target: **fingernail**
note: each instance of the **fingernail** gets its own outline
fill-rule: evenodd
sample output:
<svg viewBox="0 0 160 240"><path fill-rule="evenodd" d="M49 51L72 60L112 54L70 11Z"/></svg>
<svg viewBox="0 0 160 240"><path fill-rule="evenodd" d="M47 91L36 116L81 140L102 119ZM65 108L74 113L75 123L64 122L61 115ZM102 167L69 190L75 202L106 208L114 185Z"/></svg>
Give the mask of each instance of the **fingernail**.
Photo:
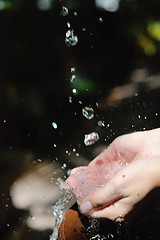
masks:
<svg viewBox="0 0 160 240"><path fill-rule="evenodd" d="M92 208L93 210L93 207L90 201L87 201L81 205L80 208L80 209L82 213L86 213L89 212Z"/></svg>

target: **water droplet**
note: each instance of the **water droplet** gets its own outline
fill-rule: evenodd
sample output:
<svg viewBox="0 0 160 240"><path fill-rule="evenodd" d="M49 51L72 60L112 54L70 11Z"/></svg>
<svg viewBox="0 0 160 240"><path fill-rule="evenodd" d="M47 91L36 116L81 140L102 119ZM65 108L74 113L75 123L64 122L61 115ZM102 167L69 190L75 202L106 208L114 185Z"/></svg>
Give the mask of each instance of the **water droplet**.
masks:
<svg viewBox="0 0 160 240"><path fill-rule="evenodd" d="M74 147L72 151L75 152L76 152L76 149Z"/></svg>
<svg viewBox="0 0 160 240"><path fill-rule="evenodd" d="M96 101L96 106L99 107L99 105Z"/></svg>
<svg viewBox="0 0 160 240"><path fill-rule="evenodd" d="M52 146L57 147L57 145L55 144Z"/></svg>
<svg viewBox="0 0 160 240"><path fill-rule="evenodd" d="M42 162L42 160L40 159L38 159L38 162Z"/></svg>
<svg viewBox="0 0 160 240"><path fill-rule="evenodd" d="M70 24L71 23L67 22L67 27L70 28Z"/></svg>
<svg viewBox="0 0 160 240"><path fill-rule="evenodd" d="M63 179L62 179L59 177L58 176L56 184L59 186L60 190L63 190L64 188L64 183Z"/></svg>
<svg viewBox="0 0 160 240"><path fill-rule="evenodd" d="M72 89L72 91L75 95L77 92L77 90L76 89Z"/></svg>
<svg viewBox="0 0 160 240"><path fill-rule="evenodd" d="M68 9L64 6L63 5L61 11L60 15L63 16L67 16L68 14Z"/></svg>
<svg viewBox="0 0 160 240"><path fill-rule="evenodd" d="M82 31L86 31L86 28L82 28Z"/></svg>
<svg viewBox="0 0 160 240"><path fill-rule="evenodd" d="M98 121L97 125L98 123L98 126L102 126L102 121Z"/></svg>
<svg viewBox="0 0 160 240"><path fill-rule="evenodd" d="M79 101L79 104L82 104L82 101Z"/></svg>
<svg viewBox="0 0 160 240"><path fill-rule="evenodd" d="M52 122L52 125L54 129L58 129L56 128L58 127L56 122Z"/></svg>
<svg viewBox="0 0 160 240"><path fill-rule="evenodd" d="M139 114L138 116L139 120L141 117Z"/></svg>
<svg viewBox="0 0 160 240"><path fill-rule="evenodd" d="M74 16L77 16L78 15L77 12L74 12Z"/></svg>
<svg viewBox="0 0 160 240"><path fill-rule="evenodd" d="M4 118L3 122L6 123L7 122Z"/></svg>
<svg viewBox="0 0 160 240"><path fill-rule="evenodd" d="M67 175L70 176L71 170L70 168L67 172Z"/></svg>
<svg viewBox="0 0 160 240"><path fill-rule="evenodd" d="M65 162L62 166L62 169L65 169L67 165L66 164Z"/></svg>
<svg viewBox="0 0 160 240"><path fill-rule="evenodd" d="M75 72L76 70L76 68L74 67L71 68L71 73Z"/></svg>
<svg viewBox="0 0 160 240"><path fill-rule="evenodd" d="M49 180L52 182L54 182L55 179L53 177Z"/></svg>
<svg viewBox="0 0 160 240"><path fill-rule="evenodd" d="M66 35L65 42L68 47L73 46L75 46L78 42L78 38L75 34L74 36L74 31L72 30L68 30L66 33Z"/></svg>
<svg viewBox="0 0 160 240"><path fill-rule="evenodd" d="M103 19L100 17L99 19L99 23L103 23Z"/></svg>
<svg viewBox="0 0 160 240"><path fill-rule="evenodd" d="M76 75L72 75L70 80L72 83L76 81Z"/></svg>
<svg viewBox="0 0 160 240"><path fill-rule="evenodd" d="M92 145L93 144L99 140L99 136L98 133L94 132L93 132L89 134L85 134L84 143L86 146Z"/></svg>
<svg viewBox="0 0 160 240"><path fill-rule="evenodd" d="M114 235L112 234L108 234L107 239L114 239Z"/></svg>
<svg viewBox="0 0 160 240"><path fill-rule="evenodd" d="M69 96L69 102L72 103L72 98L73 97Z"/></svg>
<svg viewBox="0 0 160 240"><path fill-rule="evenodd" d="M66 154L71 155L71 153L67 150L66 149Z"/></svg>
<svg viewBox="0 0 160 240"><path fill-rule="evenodd" d="M105 126L105 125L104 121L99 120L97 124L99 125L97 126L101 126L99 127L104 126Z"/></svg>
<svg viewBox="0 0 160 240"><path fill-rule="evenodd" d="M82 113L84 117L85 116L88 120L91 120L94 116L94 112L93 108L85 107L82 109Z"/></svg>

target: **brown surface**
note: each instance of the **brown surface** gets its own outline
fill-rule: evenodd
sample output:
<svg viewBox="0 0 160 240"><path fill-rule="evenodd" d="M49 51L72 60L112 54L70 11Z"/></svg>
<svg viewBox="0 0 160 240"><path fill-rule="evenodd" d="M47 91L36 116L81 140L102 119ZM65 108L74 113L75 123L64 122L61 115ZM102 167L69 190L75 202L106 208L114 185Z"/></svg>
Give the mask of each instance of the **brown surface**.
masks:
<svg viewBox="0 0 160 240"><path fill-rule="evenodd" d="M59 229L59 234L58 239L61 240L88 240L88 238L86 234L85 228L80 219L78 215L78 212L74 210L70 209L69 209L65 215Z"/></svg>

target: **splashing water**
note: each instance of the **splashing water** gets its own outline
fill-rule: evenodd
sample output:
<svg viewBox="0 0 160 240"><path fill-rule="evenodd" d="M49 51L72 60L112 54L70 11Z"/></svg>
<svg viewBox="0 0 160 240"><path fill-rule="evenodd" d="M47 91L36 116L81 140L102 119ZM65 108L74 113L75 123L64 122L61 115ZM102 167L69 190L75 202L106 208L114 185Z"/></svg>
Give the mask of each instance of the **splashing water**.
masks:
<svg viewBox="0 0 160 240"><path fill-rule="evenodd" d="M53 234L50 236L50 240L58 240L58 233L61 222L67 210L74 205L77 200L78 205L85 197L92 192L102 188L104 185L117 171L125 166L125 163L121 162L112 162L107 169L101 166L92 167L78 170L75 174L71 174L69 178L73 181L76 179L78 185L73 187L73 189L69 187L69 181L64 181L60 178L57 179L57 183L59 187L62 194L61 198L57 201L53 207L53 214L55 218L55 226ZM107 236L100 234L100 230L101 226L100 223L100 219L89 219L89 225L86 231L88 236L90 240L98 240L115 239L115 236L110 232ZM117 223L117 229L116 236L121 238L121 232L122 228L121 223ZM76 197L75 199L74 194ZM72 193L73 190L73 195Z"/></svg>
<svg viewBox="0 0 160 240"><path fill-rule="evenodd" d="M52 122L52 127L55 129L59 128L58 127L56 122Z"/></svg>
<svg viewBox="0 0 160 240"><path fill-rule="evenodd" d="M71 193L67 192L66 191L56 203L53 207L53 214L55 218L55 227L53 233L50 237L50 240L57 240L58 238L58 233L61 222L64 215L67 210L67 209L71 207L75 201L73 195Z"/></svg>
<svg viewBox="0 0 160 240"><path fill-rule="evenodd" d="M108 239L104 236L101 236L98 234L96 234L96 235L90 238L90 240L105 240Z"/></svg>
<svg viewBox="0 0 160 240"><path fill-rule="evenodd" d="M73 30L68 30L66 33L66 35L65 42L68 47L73 46L75 46L78 42L78 38L75 34L74 36L74 30L72 29Z"/></svg>
<svg viewBox="0 0 160 240"><path fill-rule="evenodd" d="M76 71L76 69L77 68L73 67L70 69L71 73L72 73Z"/></svg>
<svg viewBox="0 0 160 240"><path fill-rule="evenodd" d="M110 232L107 236L100 234L99 235L100 227L100 223L99 219L89 219L89 224L91 225L87 228L86 232L87 230L87 234L89 238L89 240L101 240L114 239L114 235L111 233Z"/></svg>
<svg viewBox="0 0 160 240"><path fill-rule="evenodd" d="M82 109L82 113L84 117L85 116L88 120L91 120L94 116L94 112L93 108L85 107Z"/></svg>
<svg viewBox="0 0 160 240"><path fill-rule="evenodd" d="M124 167L126 166L125 162L117 161L113 161L108 164L108 166L104 165L105 164L86 167L79 167L75 173L70 175L68 179L67 179L65 183L66 189L73 192L74 195L76 196L77 202L80 205L83 200L83 199L93 192L102 189L107 182L120 170Z"/></svg>
<svg viewBox="0 0 160 240"><path fill-rule="evenodd" d="M99 139L99 137L98 133L94 132L93 132L89 134L85 134L84 143L87 147L88 146L94 144L95 144L95 141L96 143Z"/></svg>
<svg viewBox="0 0 160 240"><path fill-rule="evenodd" d="M55 225L54 230L51 236L50 235L50 240L57 240L58 238L58 233L61 222L67 210L72 206L73 206L76 201L76 200L73 194L69 191L65 191L64 188L64 183L62 179L58 179L57 183L62 191L63 188L63 194L59 200L57 201L53 207L53 214L55 218ZM87 229L87 235L88 235L90 240L103 240L107 239L107 238L98 234L97 234L99 230L99 219L89 219L89 226Z"/></svg>
<svg viewBox="0 0 160 240"><path fill-rule="evenodd" d="M87 235L88 235L90 240L101 240L101 236L98 234L97 234L99 231L99 223L100 223L98 219L89 219L89 226L86 231L87 231Z"/></svg>
<svg viewBox="0 0 160 240"><path fill-rule="evenodd" d="M63 16L67 16L69 12L67 8L64 6L63 5L61 11L60 15Z"/></svg>
<svg viewBox="0 0 160 240"><path fill-rule="evenodd" d="M77 78L76 75L72 75L70 80L72 83L76 81Z"/></svg>

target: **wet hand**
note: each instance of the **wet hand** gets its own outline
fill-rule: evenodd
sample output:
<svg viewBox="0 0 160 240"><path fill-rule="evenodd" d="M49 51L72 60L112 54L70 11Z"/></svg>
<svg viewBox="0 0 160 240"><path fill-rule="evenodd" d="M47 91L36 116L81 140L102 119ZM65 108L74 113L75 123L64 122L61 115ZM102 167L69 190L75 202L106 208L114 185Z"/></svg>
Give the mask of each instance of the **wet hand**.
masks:
<svg viewBox="0 0 160 240"><path fill-rule="evenodd" d="M160 128L156 129L142 132L137 132L124 135L121 136L117 138L110 144L108 148L94 159L89 165L89 166L93 166L103 164L108 164L112 161L124 161L128 163L132 162L134 160L145 158L149 158L160 155Z"/></svg>
<svg viewBox="0 0 160 240"><path fill-rule="evenodd" d="M155 178L153 172L160 168L154 165L160 163L152 160L160 156L160 129L156 129L148 131L139 132L123 135L115 139L106 150L99 155L86 167L80 167L72 170L71 175L67 181L70 187L75 195L83 213L87 214L93 217L103 217L118 221L122 221L134 208L135 204L140 201L146 196L148 192L152 190L155 184ZM96 184L92 187L90 180L97 178L97 182L104 177L103 175L108 172L103 169L111 169L107 181L101 182L102 189L98 191L94 190L96 188ZM81 171L83 170L87 173L85 181L81 178ZM100 169L101 174L97 175L97 169ZM76 173L80 174L78 179ZM150 165L151 161L155 164ZM155 166L154 170L149 171ZM123 167L119 167L121 163ZM114 164L118 162L118 165ZM90 176L90 170L92 174ZM79 198L80 194L82 198ZM148 166L148 169L145 167Z"/></svg>
<svg viewBox="0 0 160 240"><path fill-rule="evenodd" d="M126 220L128 216L134 209L135 205L143 199L149 192L160 184L159 176L160 172L160 156L155 158L138 160L133 162L116 174L101 190L91 193L88 197L84 199L80 207L81 212L90 216L94 218L107 218L114 221L121 221Z"/></svg>

